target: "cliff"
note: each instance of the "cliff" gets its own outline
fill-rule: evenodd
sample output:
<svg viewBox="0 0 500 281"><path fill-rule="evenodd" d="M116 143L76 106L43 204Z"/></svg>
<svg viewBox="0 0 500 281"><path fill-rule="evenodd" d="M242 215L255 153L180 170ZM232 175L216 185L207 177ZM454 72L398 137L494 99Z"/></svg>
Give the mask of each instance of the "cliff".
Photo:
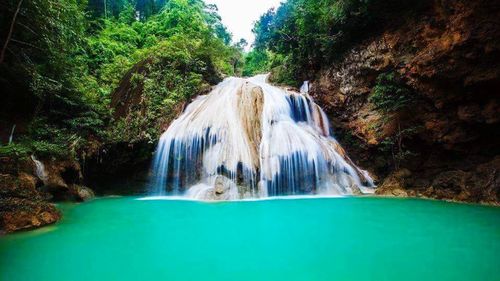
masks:
<svg viewBox="0 0 500 281"><path fill-rule="evenodd" d="M430 8L410 21L398 26L394 26L354 47L333 64L322 68L311 82L310 94L325 110L331 119L337 136L351 156L378 178L378 194L388 195L417 196L473 202L500 203L500 147L500 106L498 90L500 86L500 30L499 3L495 1L433 1ZM405 99L395 99L395 93L404 93Z"/></svg>

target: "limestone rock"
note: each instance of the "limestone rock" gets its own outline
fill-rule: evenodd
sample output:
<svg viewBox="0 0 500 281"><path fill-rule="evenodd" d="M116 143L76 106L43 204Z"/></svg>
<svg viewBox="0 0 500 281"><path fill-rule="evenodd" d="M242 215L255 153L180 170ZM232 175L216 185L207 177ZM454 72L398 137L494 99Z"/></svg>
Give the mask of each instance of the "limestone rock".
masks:
<svg viewBox="0 0 500 281"><path fill-rule="evenodd" d="M228 178L220 175L216 177L213 189L209 196L211 200L228 200L235 199L234 197L235 191L236 189L236 194L238 194L236 184Z"/></svg>
<svg viewBox="0 0 500 281"><path fill-rule="evenodd" d="M80 185L82 177L78 162L66 160L62 161L53 160L44 162L47 176L45 183L35 176L35 168L32 160L28 157L16 159L4 157L0 161L0 205L0 232L8 233L15 231L35 228L54 223L60 219L61 215L54 205L48 202L50 200L60 200L83 201L87 200L93 197L94 195L91 189Z"/></svg>
<svg viewBox="0 0 500 281"><path fill-rule="evenodd" d="M53 223L57 221L60 217L59 211L51 204L45 201L45 196L37 190L37 184L41 184L33 175L23 172L30 169L29 160L25 162L16 164L16 167L25 166L25 169L13 170L9 169L9 166L0 167L0 232L7 233L20 230L34 228ZM17 161L8 161L10 163ZM16 160L19 161L25 161L25 160Z"/></svg>
<svg viewBox="0 0 500 281"><path fill-rule="evenodd" d="M43 201L32 201L27 199L15 198L0 198L0 233L4 232L8 233L16 231L35 228L54 223L60 219L61 215L54 205Z"/></svg>
<svg viewBox="0 0 500 281"><path fill-rule="evenodd" d="M95 196L94 192L89 188L81 185L71 185L70 188L71 191L70 191L73 196L74 200L77 201L81 202L83 201L87 201L94 198Z"/></svg>

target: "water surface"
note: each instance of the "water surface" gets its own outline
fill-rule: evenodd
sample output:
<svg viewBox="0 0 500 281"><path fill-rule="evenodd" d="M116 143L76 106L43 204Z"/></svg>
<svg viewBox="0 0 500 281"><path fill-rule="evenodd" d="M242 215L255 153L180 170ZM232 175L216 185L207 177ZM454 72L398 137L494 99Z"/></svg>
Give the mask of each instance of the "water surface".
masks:
<svg viewBox="0 0 500 281"><path fill-rule="evenodd" d="M410 199L358 198L303 199L213 203L167 200L138 200L134 197L104 198L81 204L61 204L65 216L59 224L34 231L0 237L0 280L72 280L288 280L500 280L500 208Z"/></svg>

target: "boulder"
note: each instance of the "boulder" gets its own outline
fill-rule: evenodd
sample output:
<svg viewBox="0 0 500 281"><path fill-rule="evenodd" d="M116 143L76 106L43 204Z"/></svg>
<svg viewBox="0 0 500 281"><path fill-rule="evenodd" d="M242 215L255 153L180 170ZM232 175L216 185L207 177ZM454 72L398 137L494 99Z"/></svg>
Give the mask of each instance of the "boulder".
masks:
<svg viewBox="0 0 500 281"><path fill-rule="evenodd" d="M45 172L46 176L43 181L36 176L36 171L34 163L29 157L15 159L7 157L1 157L0 163L0 232L4 233L8 233L20 230L31 229L54 223L60 219L61 214L54 205L47 201L52 200L86 201L94 197L92 190L87 187L80 185L82 178L79 164L75 161L63 160L59 160L45 161Z"/></svg>
<svg viewBox="0 0 500 281"><path fill-rule="evenodd" d="M386 177L382 184L376 189L376 194L381 195L386 195L391 196L402 197L409 196L406 190L408 178L411 176L411 172L407 169L401 169L394 172L390 175Z"/></svg>
<svg viewBox="0 0 500 281"><path fill-rule="evenodd" d="M213 189L210 195L212 201L213 200L231 200L238 199L238 192L236 184L233 181L228 178L224 176L218 175L215 180ZM235 195L236 193L236 197L235 199Z"/></svg>
<svg viewBox="0 0 500 281"><path fill-rule="evenodd" d="M28 199L16 198L0 198L0 232L8 233L21 230L31 229L54 223L60 219L61 215L54 205L40 200L34 201Z"/></svg>
<svg viewBox="0 0 500 281"><path fill-rule="evenodd" d="M36 189L39 182L36 177L21 170L20 172L12 171L8 170L1 170L0 177L0 233L8 233L20 230L29 229L39 227L56 222L60 217L59 211L51 204L45 201L45 196ZM4 173L6 172L14 172L12 173Z"/></svg>
<svg viewBox="0 0 500 281"><path fill-rule="evenodd" d="M73 196L74 200L77 201L81 202L83 201L87 201L94 198L95 196L94 192L90 188L80 185L71 185L70 187L70 191Z"/></svg>

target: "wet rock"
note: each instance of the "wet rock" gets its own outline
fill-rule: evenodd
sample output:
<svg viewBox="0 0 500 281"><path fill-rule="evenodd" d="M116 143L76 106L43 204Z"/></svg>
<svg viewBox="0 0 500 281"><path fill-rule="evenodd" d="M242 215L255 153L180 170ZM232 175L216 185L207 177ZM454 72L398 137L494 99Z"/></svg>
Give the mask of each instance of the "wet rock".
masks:
<svg viewBox="0 0 500 281"><path fill-rule="evenodd" d="M89 188L81 185L73 184L68 187L68 191L63 195L66 197L62 198L66 201L75 201L80 202L87 201L94 198L95 196L94 192Z"/></svg>
<svg viewBox="0 0 500 281"><path fill-rule="evenodd" d="M51 204L45 201L45 196L37 190L37 184L41 184L38 179L34 176L25 172L31 168L29 162L16 164L15 166L20 167L24 166L26 168L17 170L8 168L11 166L0 167L0 232L8 233L20 230L29 229L39 227L56 222L60 217L59 211ZM11 163L16 161L8 161ZM26 161L24 160L16 160L19 161Z"/></svg>
<svg viewBox="0 0 500 281"><path fill-rule="evenodd" d="M259 159L258 154L261 137L261 119L264 102L264 96L262 88L249 82L246 82L238 93L239 98L238 101L238 110L243 129L245 130L248 141L254 160L253 167L256 168L259 166L258 159Z"/></svg>
<svg viewBox="0 0 500 281"><path fill-rule="evenodd" d="M205 183L200 183L190 187L187 191L186 196L189 198L200 200L218 201L223 200L234 200L239 199L238 187L232 180L222 175L218 175L208 179L209 184Z"/></svg>
<svg viewBox="0 0 500 281"><path fill-rule="evenodd" d="M47 179L41 190L48 193L52 196L52 200L57 201L87 201L95 196L93 191L89 188L82 185L82 181L83 177L79 163L75 161L66 160L64 161L50 161L45 163L45 167L47 175Z"/></svg>
<svg viewBox="0 0 500 281"><path fill-rule="evenodd" d="M36 189L36 178L28 174L24 173L20 173L17 178L13 175L9 174L0 174L0 197L2 198L15 197L22 198L41 199L40 195Z"/></svg>
<svg viewBox="0 0 500 281"><path fill-rule="evenodd" d="M439 172L433 176L426 176L432 179L430 184L426 185L424 180L421 184L415 184L415 176L405 169L400 170L389 175L375 192L380 195L401 196L417 196L445 200L469 202L476 202L497 205L500 203L500 155L489 161L479 165L474 169L469 171L459 170L450 170Z"/></svg>
<svg viewBox="0 0 500 281"><path fill-rule="evenodd" d="M94 192L90 188L83 186L77 185L73 185L73 187L76 192L77 197L77 201L87 201L94 198L95 196Z"/></svg>
<svg viewBox="0 0 500 281"><path fill-rule="evenodd" d="M28 199L16 198L0 198L0 232L8 233L21 230L31 229L54 223L60 219L61 215L54 205L43 201L33 201Z"/></svg>
<svg viewBox="0 0 500 281"><path fill-rule="evenodd" d="M47 176L45 183L47 189L54 193L63 193L69 191L69 185L72 184L80 183L83 177L81 172L81 168L77 161L48 161L44 163Z"/></svg>
<svg viewBox="0 0 500 281"><path fill-rule="evenodd" d="M375 193L379 195L387 195L391 196L404 197L409 195L406 190L408 178L411 176L411 172L407 169L400 169L387 176L381 185L377 189Z"/></svg>
<svg viewBox="0 0 500 281"><path fill-rule="evenodd" d="M234 190L237 189L236 184L228 178L224 176L218 176L216 177L213 189L210 196L212 200L228 200L235 199L234 196Z"/></svg>
<svg viewBox="0 0 500 281"><path fill-rule="evenodd" d="M0 169L0 232L7 233L20 230L31 229L54 223L60 219L61 215L54 205L48 202L50 200L59 200L82 201L88 200L94 196L92 190L87 187L80 185L82 178L79 164L74 161L65 160L61 161L54 160L50 161L45 161L45 167L46 177L44 182L35 175L35 167L33 161L28 157L15 159L6 157L2 157Z"/></svg>
<svg viewBox="0 0 500 281"><path fill-rule="evenodd" d="M453 192L459 192L466 188L467 181L469 174L463 171L458 170L456 171L447 171L439 174L434 180L432 184L433 187L438 189L445 190L449 190Z"/></svg>
<svg viewBox="0 0 500 281"><path fill-rule="evenodd" d="M431 186L421 193L425 196L438 199L445 199L457 201L476 202L491 204L499 204L500 200L500 155L490 161L479 165L473 170L468 171L456 170L446 171L438 174L434 179Z"/></svg>

